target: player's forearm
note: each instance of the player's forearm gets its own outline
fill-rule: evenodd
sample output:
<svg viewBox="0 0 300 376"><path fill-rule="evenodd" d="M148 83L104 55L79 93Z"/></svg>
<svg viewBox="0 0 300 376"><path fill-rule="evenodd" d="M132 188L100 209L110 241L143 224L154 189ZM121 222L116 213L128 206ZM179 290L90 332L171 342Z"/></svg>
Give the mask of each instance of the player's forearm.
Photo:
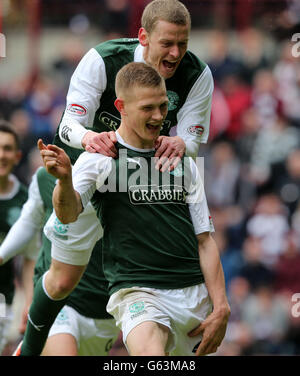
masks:
<svg viewBox="0 0 300 376"><path fill-rule="evenodd" d="M60 221L64 224L74 222L77 218L81 212L83 208L81 202L80 197L74 189L72 182L72 177L70 176L64 179L59 179L53 193L53 205L57 216Z"/></svg>
<svg viewBox="0 0 300 376"><path fill-rule="evenodd" d="M84 147L82 143L82 140L86 134L86 133L90 131L88 130L81 124L75 119L74 119L70 116L65 115L63 118L59 128L59 136L62 142L69 146L79 149L83 149Z"/></svg>
<svg viewBox="0 0 300 376"><path fill-rule="evenodd" d="M209 233L199 237L198 238L198 244L200 263L201 269L203 273L207 289L213 304L214 310L219 312L226 316L230 314L230 310L226 294L225 286L225 282L223 270L220 260L219 253L215 242Z"/></svg>
<svg viewBox="0 0 300 376"><path fill-rule="evenodd" d="M33 224L29 222L25 221L20 217L10 230L2 244L0 248L0 256L3 260L3 264L18 254L22 253L25 248L27 247L31 240L39 230L39 227L37 227ZM23 229L26 228L26 231Z"/></svg>
<svg viewBox="0 0 300 376"><path fill-rule="evenodd" d="M23 268L22 273L22 281L24 289L25 295L25 303L28 307L31 303L33 294L33 277L35 264L35 260L32 260L25 257L24 260Z"/></svg>

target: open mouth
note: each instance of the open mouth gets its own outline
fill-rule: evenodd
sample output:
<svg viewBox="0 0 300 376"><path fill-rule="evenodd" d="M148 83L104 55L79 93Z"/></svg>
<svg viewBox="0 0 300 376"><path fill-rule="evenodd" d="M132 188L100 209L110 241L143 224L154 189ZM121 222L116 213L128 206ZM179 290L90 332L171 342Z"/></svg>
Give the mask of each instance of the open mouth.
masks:
<svg viewBox="0 0 300 376"><path fill-rule="evenodd" d="M149 130L156 130L154 131L160 130L161 125L154 125L147 123L146 126Z"/></svg>
<svg viewBox="0 0 300 376"><path fill-rule="evenodd" d="M166 60L163 60L163 64L166 69L169 70L174 70L176 68L177 64L177 62L173 63L174 62L170 62Z"/></svg>

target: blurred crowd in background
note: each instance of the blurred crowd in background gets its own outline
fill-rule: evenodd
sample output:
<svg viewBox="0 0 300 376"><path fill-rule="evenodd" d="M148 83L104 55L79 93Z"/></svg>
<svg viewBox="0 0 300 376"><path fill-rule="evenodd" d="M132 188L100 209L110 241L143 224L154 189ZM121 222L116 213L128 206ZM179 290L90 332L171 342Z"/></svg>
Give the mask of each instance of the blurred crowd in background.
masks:
<svg viewBox="0 0 300 376"><path fill-rule="evenodd" d="M193 20L193 32L199 30L199 40L193 41L193 52L197 54L196 43L202 44L201 33L205 29L206 44L209 48L206 61L211 68L215 81L209 143L200 147L199 156L205 156L205 183L206 193L216 231L214 235L218 245L225 274L227 291L232 311L225 339L216 355L300 355L300 311L292 308L296 303L295 294L300 294L300 57L295 55L295 42L291 38L300 28L300 1L183 1L191 11ZM21 139L23 158L15 172L19 179L28 185L32 175L41 162L36 146L37 139L42 137L45 143L51 142L64 108L66 94L71 75L85 51L75 34L73 41L60 57L40 69L33 82L30 75L22 77L0 86L0 116L11 122ZM43 23L48 26L83 27L89 23L96 22L95 7L104 7L102 18L97 20L97 27L101 28L105 39L113 37L130 36L130 1L123 0L91 1L64 1L64 12L60 13L61 7L58 1L43 0ZM20 16L18 12L9 16L7 22L14 26ZM148 1L136 1L143 8Z"/></svg>

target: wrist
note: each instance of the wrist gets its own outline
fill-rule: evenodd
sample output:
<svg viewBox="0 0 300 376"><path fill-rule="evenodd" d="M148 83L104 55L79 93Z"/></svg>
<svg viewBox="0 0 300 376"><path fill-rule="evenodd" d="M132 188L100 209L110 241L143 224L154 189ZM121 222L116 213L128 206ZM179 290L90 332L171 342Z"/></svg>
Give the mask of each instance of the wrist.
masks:
<svg viewBox="0 0 300 376"><path fill-rule="evenodd" d="M227 301L222 303L217 305L212 305L214 306L213 311L215 313L223 317L229 318L231 312L230 307Z"/></svg>
<svg viewBox="0 0 300 376"><path fill-rule="evenodd" d="M61 124L59 128L59 136L62 142L74 148L78 149L82 149L82 140L85 135L88 131L83 125L76 120L73 119L67 116L66 115L63 119Z"/></svg>
<svg viewBox="0 0 300 376"><path fill-rule="evenodd" d="M96 137L99 133L89 130L85 130L85 131L83 135L81 140L81 144L84 149L89 145L95 135Z"/></svg>
<svg viewBox="0 0 300 376"><path fill-rule="evenodd" d="M88 145L90 137L92 133L91 131L86 131L83 135L81 140L81 144L83 148L86 148L87 144Z"/></svg>
<svg viewBox="0 0 300 376"><path fill-rule="evenodd" d="M64 176L62 176L58 179L58 183L57 184L62 188L68 188L73 187L72 182L72 175L73 174L69 173Z"/></svg>
<svg viewBox="0 0 300 376"><path fill-rule="evenodd" d="M181 145L185 148L183 149L186 149L186 144L184 140L184 139L179 136L175 136L177 140L180 144L183 144Z"/></svg>

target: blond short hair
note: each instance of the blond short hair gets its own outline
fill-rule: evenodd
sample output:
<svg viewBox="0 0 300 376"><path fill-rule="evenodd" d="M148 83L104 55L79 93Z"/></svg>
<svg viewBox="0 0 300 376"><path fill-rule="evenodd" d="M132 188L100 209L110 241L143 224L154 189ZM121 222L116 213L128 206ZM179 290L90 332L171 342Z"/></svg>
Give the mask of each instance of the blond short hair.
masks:
<svg viewBox="0 0 300 376"><path fill-rule="evenodd" d="M120 69L116 77L115 88L117 97L122 93L123 94L129 93L132 88L137 86L146 87L158 87L162 85L165 85L164 80L160 74L156 70L150 66L144 63L131 62Z"/></svg>
<svg viewBox="0 0 300 376"><path fill-rule="evenodd" d="M147 5L144 10L142 15L141 24L144 29L149 33L151 33L159 20L167 21L167 22L183 26L188 25L189 29L191 26L191 17L189 12L183 3L177 0L154 0Z"/></svg>

